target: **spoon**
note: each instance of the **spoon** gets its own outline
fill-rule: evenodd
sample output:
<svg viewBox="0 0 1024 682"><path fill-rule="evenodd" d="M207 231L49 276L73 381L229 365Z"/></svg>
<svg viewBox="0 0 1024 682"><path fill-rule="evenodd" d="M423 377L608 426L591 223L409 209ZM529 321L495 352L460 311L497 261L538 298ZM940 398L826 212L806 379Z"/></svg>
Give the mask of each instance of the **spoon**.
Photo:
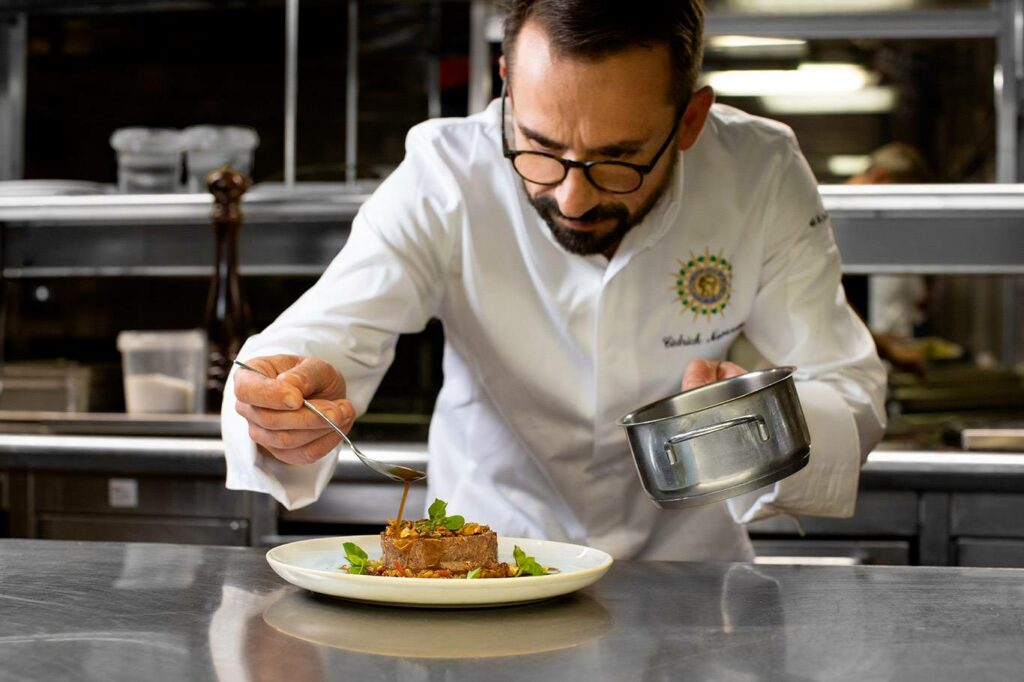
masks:
<svg viewBox="0 0 1024 682"><path fill-rule="evenodd" d="M345 442L360 461L370 468L387 477L399 482L412 482L420 480L426 477L426 473L406 466L387 464L369 457L362 453L339 427L326 415L311 403L303 398L303 405L318 416L336 432ZM235 365L269 379L274 379L263 372L238 360L234 360Z"/></svg>

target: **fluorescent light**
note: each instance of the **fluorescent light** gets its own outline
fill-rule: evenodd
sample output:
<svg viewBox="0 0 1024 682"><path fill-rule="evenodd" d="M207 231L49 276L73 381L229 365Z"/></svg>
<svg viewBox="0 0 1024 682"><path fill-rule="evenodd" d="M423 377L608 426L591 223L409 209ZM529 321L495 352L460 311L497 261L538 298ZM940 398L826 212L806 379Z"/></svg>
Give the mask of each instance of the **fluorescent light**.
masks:
<svg viewBox="0 0 1024 682"><path fill-rule="evenodd" d="M874 114L894 111L897 100L897 94L894 88L886 86L874 86L851 92L840 92L813 94L764 95L759 99L767 112L775 114L836 114L840 113L861 114Z"/></svg>
<svg viewBox="0 0 1024 682"><path fill-rule="evenodd" d="M890 11L914 9L917 4L917 0L733 0L730 4L737 13L744 12L773 13L828 13Z"/></svg>
<svg viewBox="0 0 1024 682"><path fill-rule="evenodd" d="M854 92L874 83L876 76L859 65L844 63L806 63L793 70L732 70L706 73L704 81L723 96L789 95Z"/></svg>
<svg viewBox="0 0 1024 682"><path fill-rule="evenodd" d="M827 165L830 174L842 177L849 177L861 174L867 170L871 164L871 160L870 155L835 155L828 158Z"/></svg>
<svg viewBox="0 0 1024 682"><path fill-rule="evenodd" d="M772 37L739 35L719 35L710 37L708 41L710 47L729 49L776 47L805 46L807 41L801 40L776 38Z"/></svg>

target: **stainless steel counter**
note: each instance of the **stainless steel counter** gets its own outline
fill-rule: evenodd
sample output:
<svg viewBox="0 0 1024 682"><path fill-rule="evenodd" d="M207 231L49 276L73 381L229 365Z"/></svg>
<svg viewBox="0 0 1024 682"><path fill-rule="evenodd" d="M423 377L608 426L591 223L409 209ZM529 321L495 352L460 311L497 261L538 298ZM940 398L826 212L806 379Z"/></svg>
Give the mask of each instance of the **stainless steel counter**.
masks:
<svg viewBox="0 0 1024 682"><path fill-rule="evenodd" d="M569 598L528 606L474 611L406 610L355 604L300 592L273 575L259 550L169 545L0 540L0 679L159 680L289 680L296 682L333 679L470 680L690 680L717 679L854 680L894 679L941 680L1018 678L1022 661L1024 570L1003 569L759 566L732 564L618 562L601 582Z"/></svg>

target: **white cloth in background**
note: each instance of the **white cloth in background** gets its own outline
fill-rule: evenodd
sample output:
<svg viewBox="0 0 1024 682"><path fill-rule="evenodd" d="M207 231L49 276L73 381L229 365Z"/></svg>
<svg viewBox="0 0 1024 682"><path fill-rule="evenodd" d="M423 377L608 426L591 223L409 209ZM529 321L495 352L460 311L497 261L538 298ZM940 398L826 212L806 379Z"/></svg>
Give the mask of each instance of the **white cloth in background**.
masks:
<svg viewBox="0 0 1024 682"><path fill-rule="evenodd" d="M921 305L927 293L927 287L923 276L917 275L873 275L868 278L869 293L868 306L869 327L877 333L890 333L907 338L913 337L914 327L924 322L925 318Z"/></svg>

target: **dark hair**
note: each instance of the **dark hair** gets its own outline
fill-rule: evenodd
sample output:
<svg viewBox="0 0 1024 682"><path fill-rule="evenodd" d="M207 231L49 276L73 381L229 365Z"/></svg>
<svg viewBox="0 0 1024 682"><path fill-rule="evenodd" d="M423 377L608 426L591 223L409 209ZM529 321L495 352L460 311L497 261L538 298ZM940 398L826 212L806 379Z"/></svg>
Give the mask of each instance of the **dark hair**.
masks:
<svg viewBox="0 0 1024 682"><path fill-rule="evenodd" d="M671 98L682 108L688 103L700 72L703 48L704 0L636 0L629 2L618 0L504 0L505 13L503 50L510 73L515 44L523 25L529 20L536 20L545 31L556 53L570 57L596 60L636 47L651 47L662 44L668 47L673 75Z"/></svg>

